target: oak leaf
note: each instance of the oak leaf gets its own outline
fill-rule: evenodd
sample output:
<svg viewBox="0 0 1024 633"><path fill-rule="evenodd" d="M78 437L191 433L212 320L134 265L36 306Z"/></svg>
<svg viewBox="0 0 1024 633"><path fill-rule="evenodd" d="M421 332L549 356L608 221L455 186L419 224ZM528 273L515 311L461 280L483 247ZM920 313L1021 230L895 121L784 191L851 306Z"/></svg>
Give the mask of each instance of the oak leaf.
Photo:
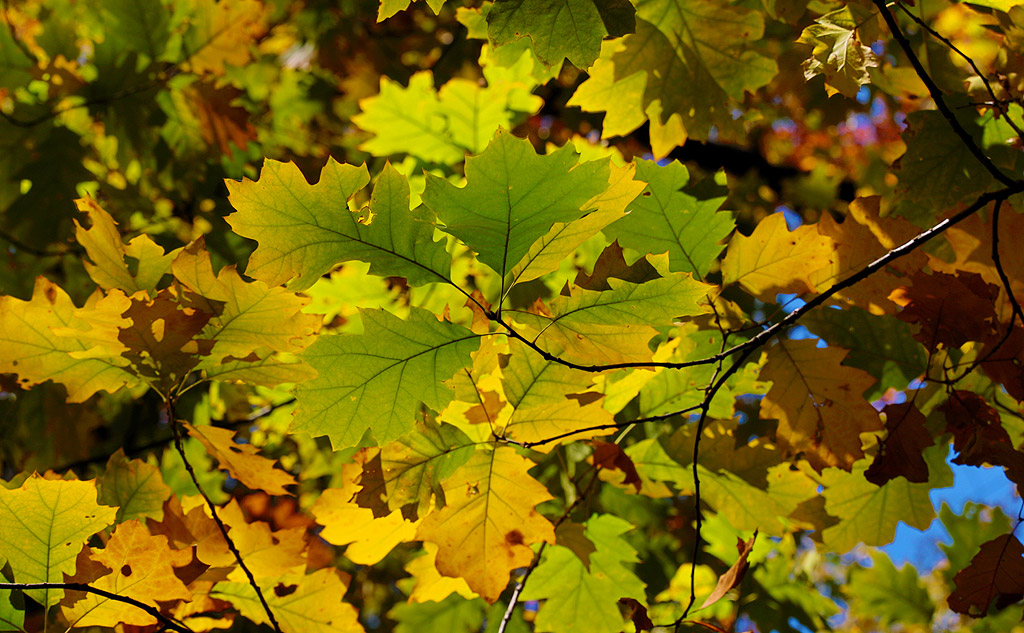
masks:
<svg viewBox="0 0 1024 633"><path fill-rule="evenodd" d="M32 473L19 488L10 489L0 486L0 558L5 558L11 568L15 581L21 583L64 583L64 575L73 576L77 556L88 538L113 523L116 517L116 508L98 505L95 481L67 481L46 479ZM64 590L42 589L25 592L44 606L50 606L61 600Z"/></svg>
<svg viewBox="0 0 1024 633"><path fill-rule="evenodd" d="M777 434L779 448L787 455L803 454L816 470L835 465L848 471L863 455L860 434L880 430L882 426L877 413L861 395L875 382L875 378L861 370L841 364L847 352L837 347L818 348L816 339L782 340L768 351L766 363L759 379L774 383L764 398L761 409L764 416L779 419Z"/></svg>
<svg viewBox="0 0 1024 633"><path fill-rule="evenodd" d="M959 572L954 579L956 588L950 595L947 602L953 611L978 617L986 615L994 601L997 609L1018 601L1024 596L1024 547L1013 533L1000 536L983 544L968 566Z"/></svg>
<svg viewBox="0 0 1024 633"><path fill-rule="evenodd" d="M145 525L137 520L130 520L118 525L104 549L91 551L90 556L92 561L112 571L89 583L92 587L135 599L155 607L158 601L191 600L192 594L175 574L175 569L188 565L192 560L191 549L174 550L169 547L167 536L152 535ZM112 627L119 624L150 625L158 622L155 617L134 606L91 593L82 593L80 599L63 608L64 615L75 627L100 626ZM68 601L74 601L76 592L68 594Z"/></svg>
<svg viewBox="0 0 1024 633"><path fill-rule="evenodd" d="M495 602L507 586L512 570L528 565L533 558L532 544L541 542L554 543L555 537L553 525L535 510L536 505L552 498L547 489L527 473L533 463L517 454L512 447L479 450L444 482L447 506L426 516L420 524L416 537L438 544L437 568L443 575L464 578L471 589L490 603Z"/></svg>
<svg viewBox="0 0 1024 633"><path fill-rule="evenodd" d="M294 477L286 471L274 468L274 461L261 456L252 444L240 444L234 441L235 431L208 425L196 426L181 422L188 434L200 441L212 457L218 461L221 467L227 469L233 477L249 488L255 490L263 490L274 495L285 495L289 493L284 486L296 484Z"/></svg>

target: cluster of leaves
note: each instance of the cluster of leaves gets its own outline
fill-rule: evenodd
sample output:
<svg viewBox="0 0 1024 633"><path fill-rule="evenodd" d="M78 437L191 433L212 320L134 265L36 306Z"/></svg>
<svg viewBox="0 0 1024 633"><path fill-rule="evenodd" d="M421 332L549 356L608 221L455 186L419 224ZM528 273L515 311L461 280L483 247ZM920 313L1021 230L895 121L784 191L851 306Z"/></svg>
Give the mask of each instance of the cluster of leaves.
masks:
<svg viewBox="0 0 1024 633"><path fill-rule="evenodd" d="M1020 621L1024 548L1002 510L978 505L937 513L954 539L931 574L895 565L874 547L892 543L899 522L923 530L937 517L928 493L951 485L950 446L957 464L1001 468L1016 487L1024 484L1024 250L1004 246L1024 231L1021 143L1024 52L1024 4L1013 2L754 0L499 0L467 6L237 0L11 1L0 8L0 208L4 248L0 283L0 631L131 627L187 633L268 625L278 633L379 629L420 631L823 630L1009 630Z"/></svg>

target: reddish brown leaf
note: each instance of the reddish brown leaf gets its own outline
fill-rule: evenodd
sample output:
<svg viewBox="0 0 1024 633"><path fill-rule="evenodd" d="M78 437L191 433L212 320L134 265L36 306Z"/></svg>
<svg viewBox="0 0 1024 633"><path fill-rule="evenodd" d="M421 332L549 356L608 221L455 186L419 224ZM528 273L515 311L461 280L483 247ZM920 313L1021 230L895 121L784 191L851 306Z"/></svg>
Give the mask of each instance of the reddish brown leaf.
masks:
<svg viewBox="0 0 1024 633"><path fill-rule="evenodd" d="M886 417L887 437L880 443L879 450L872 464L864 474L867 480L880 486L897 477L901 476L914 483L928 482L929 470L921 452L934 444L934 439L925 427L925 418L912 402L896 404L889 404L882 411Z"/></svg>
<svg viewBox="0 0 1024 633"><path fill-rule="evenodd" d="M622 249L616 241L604 249L596 261L591 275L587 275L582 270L578 273L574 283L581 288L598 291L611 290L611 286L607 282L608 278L616 278L636 284L640 284L657 278L661 276L647 260L642 258L631 265L627 264L624 258Z"/></svg>
<svg viewBox="0 0 1024 633"><path fill-rule="evenodd" d="M638 493L642 486L641 480L631 459L618 445L595 439L590 441L594 448L594 465L601 468L619 470L625 474L624 484L632 484Z"/></svg>
<svg viewBox="0 0 1024 633"><path fill-rule="evenodd" d="M729 591L741 583L749 567L748 558L756 539L757 533L756 530L752 537L748 540L737 539L737 547L739 554L739 558L719 579L714 590L703 603L700 608L704 608L717 602Z"/></svg>
<svg viewBox="0 0 1024 633"><path fill-rule="evenodd" d="M896 290L890 298L905 307L897 316L904 322L920 324L920 330L913 336L931 350L940 344L950 347L958 348L968 341L983 341L991 335L996 318L994 300L998 294L998 286L987 284L979 274L961 272L955 276L942 273L927 274L919 271L912 279L912 287Z"/></svg>
<svg viewBox="0 0 1024 633"><path fill-rule="evenodd" d="M650 619L644 606L636 600L632 598L620 598L618 602L626 608L627 612L627 616L633 623L637 631L649 631L653 629L654 625Z"/></svg>
<svg viewBox="0 0 1024 633"><path fill-rule="evenodd" d="M994 333L990 336L981 352L981 357L985 359L981 364L983 371L991 378L1004 386L1009 394L1019 401L1024 400L1024 328L1017 326L1004 341L1004 333Z"/></svg>
<svg viewBox="0 0 1024 633"><path fill-rule="evenodd" d="M1006 534L983 544L969 565L958 573L953 580L957 587L948 598L949 607L956 612L977 617L985 616L995 599L997 609L1024 598L1024 547L1013 534Z"/></svg>
<svg viewBox="0 0 1024 633"><path fill-rule="evenodd" d="M951 394L949 400L939 408L946 414L946 431L954 435L954 448L958 454L952 461L957 464L976 466L990 464L1004 467L1008 478L1020 487L1024 487L1024 453L1015 450L1009 435L1002 425L998 412L980 396L970 391L958 390Z"/></svg>

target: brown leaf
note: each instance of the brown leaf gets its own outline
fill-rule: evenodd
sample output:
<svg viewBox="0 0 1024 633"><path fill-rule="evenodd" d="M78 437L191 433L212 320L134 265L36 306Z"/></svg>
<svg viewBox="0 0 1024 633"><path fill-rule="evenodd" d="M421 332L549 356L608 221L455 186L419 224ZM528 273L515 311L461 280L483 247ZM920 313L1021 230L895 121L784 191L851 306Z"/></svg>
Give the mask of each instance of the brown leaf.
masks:
<svg viewBox="0 0 1024 633"><path fill-rule="evenodd" d="M590 441L594 448L593 460L596 467L618 470L625 474L624 484L632 484L638 493L642 486L642 482L631 459L618 445L594 439Z"/></svg>
<svg viewBox="0 0 1024 633"><path fill-rule="evenodd" d="M757 530L747 542L737 538L737 548L739 552L739 559L720 577L714 590L703 603L700 608L704 608L713 604L720 600L727 592L736 587L741 583L749 567L747 559L752 549L756 539Z"/></svg>
<svg viewBox="0 0 1024 633"><path fill-rule="evenodd" d="M608 278L616 278L636 284L640 284L657 278L661 276L645 258L641 258L631 265L627 264L624 258L622 249L616 241L604 249L596 261L591 275L587 275L582 270L578 272L574 284L584 289L598 291L611 290L611 286L607 283Z"/></svg>
<svg viewBox="0 0 1024 633"><path fill-rule="evenodd" d="M363 467L359 480L360 487L353 500L361 507L371 509L375 518L379 518L389 515L393 510L388 506L386 489L381 462L380 451L374 451L373 456L363 463Z"/></svg>
<svg viewBox="0 0 1024 633"><path fill-rule="evenodd" d="M572 521L564 521L556 527L556 544L560 546L566 547L575 553L589 573L590 567L590 555L596 551L596 547L592 541L585 536L585 525Z"/></svg>
<svg viewBox="0 0 1024 633"><path fill-rule="evenodd" d="M1020 600L1024 594L1024 547L1013 534L1006 534L983 544L968 566L959 572L954 579L957 588L950 594L948 601L950 608L956 612L977 617L986 615L995 598L997 609Z"/></svg>
<svg viewBox="0 0 1024 633"><path fill-rule="evenodd" d="M946 431L954 435L954 448L958 454L952 461L957 464L973 466L981 466L987 464L999 465L1005 468L1007 477L1021 488L1024 488L1024 453L1016 450L1007 431L1003 427L998 412L980 396L970 391L958 390L951 394L949 400L939 408L946 414Z"/></svg>
<svg viewBox="0 0 1024 633"><path fill-rule="evenodd" d="M906 322L920 324L920 330L913 337L933 351L939 344L956 349L968 341L983 341L991 335L996 318L994 301L998 294L998 287L986 283L979 274L959 272L956 276L938 272L931 274L919 272L912 277L912 287L898 289L889 297L905 307L896 317Z"/></svg>
<svg viewBox="0 0 1024 633"><path fill-rule="evenodd" d="M637 631L648 631L652 630L654 626L648 615L645 607L638 601L632 598L620 598L618 602L627 608L627 616L633 623Z"/></svg>
<svg viewBox="0 0 1024 633"><path fill-rule="evenodd" d="M886 417L886 429L888 434L880 444L879 451L872 464L865 473L866 480L880 486L897 477L901 476L914 483L923 483L928 481L929 471L921 452L934 444L934 439L925 427L925 416L910 402L895 404L889 404L882 411Z"/></svg>

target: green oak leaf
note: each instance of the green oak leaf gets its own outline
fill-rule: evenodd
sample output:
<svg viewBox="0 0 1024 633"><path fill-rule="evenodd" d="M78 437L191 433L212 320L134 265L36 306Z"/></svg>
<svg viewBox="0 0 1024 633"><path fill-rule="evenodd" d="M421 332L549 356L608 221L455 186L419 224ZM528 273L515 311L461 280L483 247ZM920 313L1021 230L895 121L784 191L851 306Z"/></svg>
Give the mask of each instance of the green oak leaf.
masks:
<svg viewBox="0 0 1024 633"><path fill-rule="evenodd" d="M691 272L700 280L706 275L724 248L724 240L734 229L735 223L731 214L718 211L725 199L725 193L712 192L706 197L695 197L694 192L682 190L689 177L686 167L675 161L662 167L652 161L637 161L637 178L648 183L647 189L627 207L627 215L604 229L604 234L623 246L644 253L662 253L667 251L669 255L669 269L674 272Z"/></svg>
<svg viewBox="0 0 1024 633"><path fill-rule="evenodd" d="M0 488L0 559L6 559L11 568L16 583L64 583L64 575L74 576L76 567L76 558L88 538L115 522L116 508L98 505L95 481L48 480L34 474L26 479L20 487L12 489ZM47 607L61 600L64 590L42 589L25 592L31 597Z"/></svg>
<svg viewBox="0 0 1024 633"><path fill-rule="evenodd" d="M825 511L840 519L839 523L823 531L823 542L838 553L848 552L859 543L870 545L884 545L892 542L899 522L924 530L936 516L929 494L932 489L951 486L953 481L952 472L945 460L947 446L941 443L923 452L929 467L930 479L925 483L911 483L899 476L880 487L866 480L863 473L869 465L869 460L858 460L850 473L837 468L828 468L822 473L821 482L824 486Z"/></svg>
<svg viewBox="0 0 1024 633"><path fill-rule="evenodd" d="M901 135L908 149L895 164L898 181L892 213L902 215L915 222L929 222L944 211L989 189L995 182L991 175L968 150L964 143L952 130L942 114L933 110L914 112L907 116L907 128ZM976 126L967 126L969 132L980 132Z"/></svg>
<svg viewBox="0 0 1024 633"><path fill-rule="evenodd" d="M118 449L108 460L105 474L97 481L99 502L117 508L116 523L133 519L144 520L150 517L161 522L164 516L163 504L172 494L171 488L164 482L159 468L151 464L136 459L128 461L122 449Z"/></svg>
<svg viewBox="0 0 1024 633"><path fill-rule="evenodd" d="M412 4L412 0L381 0L376 21L380 22L393 16L399 12L407 9ZM433 12L437 15L446 0L426 0L426 3Z"/></svg>
<svg viewBox="0 0 1024 633"><path fill-rule="evenodd" d="M898 623L902 626L927 625L931 623L935 608L926 588L921 581L921 574L913 565L905 564L898 570L886 554L877 551L872 557L873 563L871 568L855 567L845 588L852 613L857 614L883 625Z"/></svg>
<svg viewBox="0 0 1024 633"><path fill-rule="evenodd" d="M434 410L441 410L453 397L455 391L441 383L472 363L470 355L479 345L479 336L460 326L439 319L430 312L419 308L412 308L408 319L404 321L384 310L362 310L364 333L322 336L302 354L301 358L320 374L317 378L300 384L296 390L297 407L291 430L317 436L327 435L336 450L357 445L367 429L371 430L378 443L382 445L414 430L417 409L422 402Z"/></svg>
<svg viewBox="0 0 1024 633"><path fill-rule="evenodd" d="M317 184L310 185L295 165L267 159L258 181L228 182L231 203L238 210L226 218L236 233L258 241L259 245L250 258L246 274L272 286L288 282L290 290L303 290L310 287L336 264L352 260L369 262L371 275L405 277L411 285L449 281L450 261L444 243L433 241L433 220L422 207L409 211L409 187L407 181L391 165L386 166L375 184L369 208L372 219L365 213L353 213L344 203L369 182L366 166L354 167L329 159Z"/></svg>
<svg viewBox="0 0 1024 633"><path fill-rule="evenodd" d="M532 41L532 48L540 60L550 65L560 64L566 58L581 70L590 67L599 56L602 40L606 37L619 37L635 30L635 7L627 0L496 0L487 16L489 40L498 47L528 36Z"/></svg>
<svg viewBox="0 0 1024 633"><path fill-rule="evenodd" d="M742 137L743 127L732 116L733 107L744 95L765 85L779 72L776 62L753 48L750 43L760 40L764 31L764 18L760 12L710 0L641 0L637 5L636 33L624 36L620 45L608 47L607 52L614 68L610 74L606 68L599 79L592 78L580 86L580 91L587 97L570 101L589 111L617 110L616 100L602 106L598 94L618 94L620 81L624 91L631 93L643 90L642 102L632 104L632 111L616 111L617 125L630 126L649 115L660 117L660 122L667 124L673 115L678 115L687 134L692 138L707 140L713 126L721 138ZM648 108L659 103L660 115L654 115ZM590 80L600 84L598 91L588 86Z"/></svg>
<svg viewBox="0 0 1024 633"><path fill-rule="evenodd" d="M546 156L537 155L528 141L514 137L507 130L500 130L483 153L466 161L467 186L460 188L442 178L428 174L423 200L445 225L444 230L458 238L478 253L478 259L503 277L527 254L534 242L546 234L555 223L577 220L591 210L586 203L609 187L609 164L606 160L578 164L578 154L570 144Z"/></svg>
<svg viewBox="0 0 1024 633"><path fill-rule="evenodd" d="M518 313L515 318L538 332L533 341L548 351L564 353L568 359L586 363L643 361L650 360L652 353L646 343L658 333L654 328L680 317L691 317L710 312L708 297L716 294L715 287L696 281L687 273L676 273L637 285L614 277L607 280L610 290L598 291L567 285L568 293L551 300L546 314Z"/></svg>
<svg viewBox="0 0 1024 633"><path fill-rule="evenodd" d="M980 551L981 545L1009 532L1012 527L1008 516L998 507L992 508L967 501L961 515L955 514L947 503L943 503L938 514L940 520L953 539L953 543L949 545L942 543L938 544L948 558L949 566L941 571L948 581L952 581L956 574L967 566L975 555Z"/></svg>
<svg viewBox="0 0 1024 633"><path fill-rule="evenodd" d="M585 535L597 549L590 554L589 570L571 549L561 546L550 546L545 549L542 559L532 574L521 595L523 600L545 600L537 616L535 627L538 632L588 631L594 633L615 633L623 629L623 620L617 604L620 598L629 597L645 602L645 585L627 565L638 561L636 551L621 536L634 527L628 522L614 515L594 515L586 524Z"/></svg>
<svg viewBox="0 0 1024 633"><path fill-rule="evenodd" d="M103 4L107 40L104 42L117 50L136 51L147 56L151 62L164 59L171 37L170 26L173 13L166 2L159 0L141 2L137 0L111 0Z"/></svg>

